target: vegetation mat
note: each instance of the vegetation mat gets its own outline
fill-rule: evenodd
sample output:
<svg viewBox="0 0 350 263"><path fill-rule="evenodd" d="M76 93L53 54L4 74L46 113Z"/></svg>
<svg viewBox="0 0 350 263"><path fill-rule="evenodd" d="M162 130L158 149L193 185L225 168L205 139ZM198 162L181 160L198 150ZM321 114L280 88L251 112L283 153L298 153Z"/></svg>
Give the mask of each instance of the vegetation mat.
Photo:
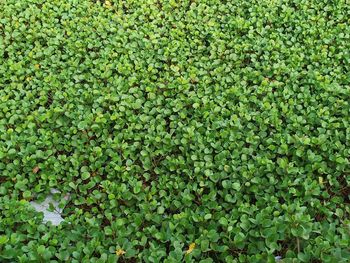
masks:
<svg viewBox="0 0 350 263"><path fill-rule="evenodd" d="M349 123L350 99L350 5L344 0L333 1L313 0L244 0L110 0L105 2L82 0L0 0L0 262L266 262L350 262L350 232L349 223L350 205L350 127ZM44 200L55 188L54 199L60 200L64 221L57 226L43 220L43 214L35 211L29 202Z"/></svg>

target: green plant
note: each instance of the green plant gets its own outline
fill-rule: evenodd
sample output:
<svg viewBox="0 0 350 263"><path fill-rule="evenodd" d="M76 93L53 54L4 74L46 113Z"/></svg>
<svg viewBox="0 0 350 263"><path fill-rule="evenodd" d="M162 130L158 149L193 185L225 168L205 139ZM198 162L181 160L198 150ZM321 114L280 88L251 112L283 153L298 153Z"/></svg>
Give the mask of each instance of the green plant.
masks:
<svg viewBox="0 0 350 263"><path fill-rule="evenodd" d="M350 32L349 19L350 9L346 1L298 1L141 0L113 1L63 0L7 0L0 3L0 262L115 262L120 259L132 262L274 262L276 256L281 256L284 262L348 262L350 258L349 205L350 109L349 68ZM31 209L27 202L36 199L43 200L51 188L58 188L63 194L72 193L63 213L66 221L58 226L42 223L42 215Z"/></svg>

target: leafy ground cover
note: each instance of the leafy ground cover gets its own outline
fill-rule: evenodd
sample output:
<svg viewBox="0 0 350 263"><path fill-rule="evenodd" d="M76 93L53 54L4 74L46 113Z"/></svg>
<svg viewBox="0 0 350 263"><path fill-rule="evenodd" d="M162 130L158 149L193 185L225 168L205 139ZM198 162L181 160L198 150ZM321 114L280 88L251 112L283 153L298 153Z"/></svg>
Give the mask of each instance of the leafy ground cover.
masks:
<svg viewBox="0 0 350 263"><path fill-rule="evenodd" d="M350 127L349 123L350 7L345 1L298 1L138 0L91 1L83 0L1 0L0 8L0 262L233 262L273 262L278 258L283 262L349 262L350 258L350 195ZM62 201L64 221L58 226L43 222L43 215L30 208L29 201L44 200L52 188L60 190L55 195L58 200L70 192L70 199Z"/></svg>

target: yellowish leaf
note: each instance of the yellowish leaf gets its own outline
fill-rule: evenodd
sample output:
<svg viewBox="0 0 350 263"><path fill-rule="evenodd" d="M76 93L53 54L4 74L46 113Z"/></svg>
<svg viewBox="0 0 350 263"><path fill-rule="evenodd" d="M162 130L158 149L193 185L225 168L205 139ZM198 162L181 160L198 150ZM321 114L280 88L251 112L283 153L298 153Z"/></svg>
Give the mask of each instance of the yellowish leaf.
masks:
<svg viewBox="0 0 350 263"><path fill-rule="evenodd" d="M127 252L122 249L117 249L115 252L117 256L121 256L125 254Z"/></svg>
<svg viewBox="0 0 350 263"><path fill-rule="evenodd" d="M34 174L38 173L38 172L40 168L37 166L35 167L34 167L32 171Z"/></svg>
<svg viewBox="0 0 350 263"><path fill-rule="evenodd" d="M323 185L323 177L318 177L319 181L319 184L322 185Z"/></svg>
<svg viewBox="0 0 350 263"><path fill-rule="evenodd" d="M191 243L189 246L188 251L187 249L186 254L189 254L195 249L196 245L195 243Z"/></svg>

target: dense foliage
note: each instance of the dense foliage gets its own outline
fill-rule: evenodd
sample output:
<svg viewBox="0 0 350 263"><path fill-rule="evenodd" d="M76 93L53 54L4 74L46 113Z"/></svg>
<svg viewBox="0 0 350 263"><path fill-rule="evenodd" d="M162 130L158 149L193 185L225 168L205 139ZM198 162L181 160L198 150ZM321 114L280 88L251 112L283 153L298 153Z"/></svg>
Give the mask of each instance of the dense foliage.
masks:
<svg viewBox="0 0 350 263"><path fill-rule="evenodd" d="M274 262L279 255L283 262L350 262L350 169L349 165L350 147L349 103L350 99L350 7L345 0L330 1L320 0L258 0L112 0L103 2L83 0L0 0L0 262L149 262ZM52 187L58 189L64 194L71 193L70 201L63 201L65 222L58 226L42 222L43 215L33 210L27 201L43 200Z"/></svg>

